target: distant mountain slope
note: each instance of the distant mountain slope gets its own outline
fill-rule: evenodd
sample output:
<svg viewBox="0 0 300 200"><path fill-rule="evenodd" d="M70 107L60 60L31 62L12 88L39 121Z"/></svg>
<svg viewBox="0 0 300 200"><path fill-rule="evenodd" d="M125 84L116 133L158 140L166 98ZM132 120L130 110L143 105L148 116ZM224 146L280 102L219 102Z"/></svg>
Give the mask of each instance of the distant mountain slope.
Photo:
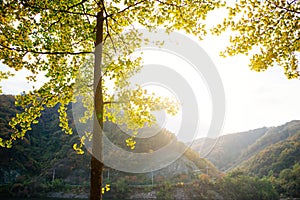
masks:
<svg viewBox="0 0 300 200"><path fill-rule="evenodd" d="M158 131L158 133L151 137L147 138L135 138L136 144L135 149L130 151L137 153L143 153L152 152L162 148L172 142L176 143L173 147L172 151L176 152L183 152L180 150L185 150L183 154L179 159L174 162L169 166L163 169L158 172L164 176L173 176L182 173L191 173L195 170L201 171L206 173L206 168L209 168L209 175L216 178L219 174L219 172L215 166L208 160L200 157L198 153L192 149L188 147L182 142L178 141L175 135L167 130L163 129ZM128 135L121 130L118 126L110 122L109 122L104 125L104 130L108 138L116 145L124 149L128 149L124 141L128 138ZM151 132L155 132L157 131L155 127L150 128L144 128L139 131L141 135L148 135L144 133Z"/></svg>
<svg viewBox="0 0 300 200"><path fill-rule="evenodd" d="M263 128L252 130L245 132L221 136L220 138L214 139L201 139L194 142L192 148L197 151L204 155L208 153L207 158L221 170L224 171L232 169L239 166L242 163L269 147L278 143L278 142L282 142L290 138L299 139L295 136L300 130L300 120L294 120L283 125L276 127L267 128Z"/></svg>
<svg viewBox="0 0 300 200"><path fill-rule="evenodd" d="M281 171L285 169L291 169L296 163L300 163L300 128L295 135L289 137L285 140L271 145L262 150L258 153L254 155L249 159L243 162L239 167L244 171L261 176L267 176L271 171L277 178Z"/></svg>
<svg viewBox="0 0 300 200"><path fill-rule="evenodd" d="M256 142L259 138L265 134L268 129L264 127L264 128L257 129L239 133L225 135L220 137L216 139L206 138L199 139L193 142L192 148L200 153L200 155L207 155L206 158L216 165L220 170L225 170L233 166L238 158L242 155L243 151L247 149L251 145Z"/></svg>
<svg viewBox="0 0 300 200"><path fill-rule="evenodd" d="M283 125L276 127L274 127L268 128L268 131L254 143L247 148L243 153L241 156L244 160L249 158L260 151L269 146L285 140L294 135L298 133L300 129L300 120L294 120Z"/></svg>

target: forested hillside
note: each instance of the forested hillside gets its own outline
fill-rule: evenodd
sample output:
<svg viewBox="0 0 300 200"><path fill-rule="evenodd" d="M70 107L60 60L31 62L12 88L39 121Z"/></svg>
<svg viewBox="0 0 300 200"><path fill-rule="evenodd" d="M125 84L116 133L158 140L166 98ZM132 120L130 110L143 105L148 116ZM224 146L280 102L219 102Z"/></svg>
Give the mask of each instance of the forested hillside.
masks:
<svg viewBox="0 0 300 200"><path fill-rule="evenodd" d="M204 155L222 171L227 171L234 168L239 166L241 163L258 154L266 152L269 147L274 146L279 147L286 152L282 154L282 158L293 160L295 162L299 162L299 157L293 155L298 153L288 149L293 147L291 147L285 143L293 143L294 148L296 147L295 144L299 138L298 135L300 131L300 121L294 120L278 127L262 128L257 129L244 132L225 135L215 139L208 138L204 138L194 141L192 148L197 151ZM288 165L289 161L283 165L290 167L295 163L289 164ZM276 156L280 156L280 152L278 151ZM287 155L291 153L292 155ZM262 158L263 160L266 158Z"/></svg>
<svg viewBox="0 0 300 200"><path fill-rule="evenodd" d="M215 139L207 138L196 140L192 148L203 153L208 153L207 158L221 170L235 174L257 176L261 178L270 180L278 193L284 196L295 197L300 197L300 143L300 120L294 120L278 127L262 128L240 133L225 135Z"/></svg>
<svg viewBox="0 0 300 200"><path fill-rule="evenodd" d="M277 127L273 127L269 128L267 132L254 143L248 147L246 151L245 152L244 151L242 156L245 157L249 157L269 146L288 139L289 138L299 133L300 129L300 121L296 120L295 120L282 125Z"/></svg>
<svg viewBox="0 0 300 200"><path fill-rule="evenodd" d="M81 186L84 188L88 187L90 172L90 157L88 153L81 155L76 154L72 147L74 143L78 142L79 138L77 134L69 135L64 134L59 127L58 114L55 109L47 109L39 120L39 123L35 124L30 132L21 140L14 142L13 147L9 149L0 147L0 171L2 175L0 178L0 185L10 187L3 190L8 189L10 193L17 193L21 195L29 194L37 192L46 192L53 191L56 186L59 187L66 184L73 186ZM219 177L219 171L215 168L213 164L204 158L200 158L198 153L189 148L180 159L168 167L155 172L155 183L160 183L166 180L181 181L187 182L194 176L192 171L201 171L206 174L206 168L209 168L208 175L212 177ZM11 117L12 117L21 110L14 106L14 96L0 95L0 130L1 137L12 133L8 124ZM133 152L143 152L154 151L165 145L171 140L176 140L175 135L166 130L161 130L159 133L147 140L136 138L137 145ZM138 180L136 174L128 174L109 169L110 177L108 177L106 168L104 177L108 183L115 183L122 180L127 177L126 181L130 184L151 184L151 173L140 174ZM110 140L120 147L129 150L125 141L128 137L119 127L109 122L104 125L106 133ZM178 141L175 148L186 148L185 144ZM140 130L146 132L153 131L150 127ZM73 125L71 119L69 124Z"/></svg>
<svg viewBox="0 0 300 200"><path fill-rule="evenodd" d="M245 132L221 136L219 139L198 139L193 145L194 150L188 148L180 159L165 168L151 173L137 174L126 173L105 167L104 176L105 183L111 184L113 192L104 194L105 199L109 199L140 198L139 196L135 196L137 192L147 195L150 190L157 198L164 197L173 198L181 192L186 198L205 199L223 198L228 199L278 199L280 194L283 197L300 197L299 191L300 181L299 177L300 163L300 121L293 121L278 127L266 128L266 127ZM43 115L28 134L21 140L15 141L12 148L0 148L0 197L15 196L35 196L54 195L58 192L76 195L67 197L87 197L89 187L90 165L90 157L88 153L81 155L76 154L72 147L79 139L78 134L68 135L64 134L59 127L58 114L55 109L44 110ZM155 135L147 139L136 138L136 148L130 151L138 153L154 151L175 140L177 145L174 150L186 148L185 144L177 140L175 135L163 128ZM0 95L0 134L4 137L12 132L8 120L21 110L14 105L14 96ZM126 145L125 141L128 137L120 127L108 121L104 126L105 134L117 146L130 150ZM158 127L140 129L140 133L146 135L156 130ZM214 164L223 170L231 171L226 174L220 173ZM200 156L208 153L209 161ZM72 126L72 118L69 122Z"/></svg>
<svg viewBox="0 0 300 200"><path fill-rule="evenodd" d="M204 138L196 140L191 147L202 155L204 155L212 162L221 170L224 171L232 167L238 160L241 156L244 151L252 144L256 142L256 140L265 134L268 129L264 127L265 128L261 128L240 133L231 134L225 135L215 139L209 138Z"/></svg>
<svg viewBox="0 0 300 200"><path fill-rule="evenodd" d="M9 192L24 195L37 192L46 192L50 190L61 180L71 184L87 184L89 176L89 155L77 155L72 148L72 144L78 141L78 135L67 135L62 132L58 124L58 114L53 108L44 112L43 116L39 121L23 139L15 141L12 148L0 148L0 184L3 190L9 190ZM10 118L20 111L20 108L15 108L13 96L0 95L0 130L1 137L12 133L9 124Z"/></svg>

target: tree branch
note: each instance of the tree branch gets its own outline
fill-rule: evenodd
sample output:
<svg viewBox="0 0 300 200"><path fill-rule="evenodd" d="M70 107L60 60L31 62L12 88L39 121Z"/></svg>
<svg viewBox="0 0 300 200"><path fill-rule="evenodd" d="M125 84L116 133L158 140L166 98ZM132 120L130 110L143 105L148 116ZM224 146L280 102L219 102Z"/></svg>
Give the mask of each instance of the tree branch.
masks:
<svg viewBox="0 0 300 200"><path fill-rule="evenodd" d="M87 15L93 17L97 17L96 15L85 13L76 12L68 11L71 9L80 5L84 5L82 4L88 0L84 0L74 5L70 6L65 10L57 9L42 7L37 6L28 4L27 2L21 4L25 6L23 7L27 7L43 10L51 10L57 12L72 14L77 15L81 15L85 16Z"/></svg>
<svg viewBox="0 0 300 200"><path fill-rule="evenodd" d="M108 18L113 16L114 15L119 14L124 12L132 7L134 7L146 1L147 0L143 0L141 1L140 1L134 4L130 5L122 10L118 11L117 13L113 13L105 16L105 18Z"/></svg>
<svg viewBox="0 0 300 200"><path fill-rule="evenodd" d="M109 29L108 19L106 18L104 18L104 19L106 23L105 22L107 33L107 34L103 41L104 42L106 41L107 37L109 37L112 43L115 53L117 52L115 46L114 42L111 36ZM101 1L104 12L107 17L108 14L103 1Z"/></svg>
<svg viewBox="0 0 300 200"><path fill-rule="evenodd" d="M128 103L125 101L109 101L107 102L103 102L104 106L106 104L117 104Z"/></svg>
<svg viewBox="0 0 300 200"><path fill-rule="evenodd" d="M285 10L289 12L294 12L292 13L300 14L300 11L293 10L286 7L281 6L275 3L268 0L266 1L271 4L272 4L278 8ZM292 1L294 2L288 3L290 5L296 1Z"/></svg>
<svg viewBox="0 0 300 200"><path fill-rule="evenodd" d="M76 7L79 5L80 5L88 1L89 0L82 0L82 1L67 8L70 9Z"/></svg>
<svg viewBox="0 0 300 200"><path fill-rule="evenodd" d="M81 5L84 13L89 24L91 25L91 23L89 19L89 16L86 12L84 5L83 4Z"/></svg>
<svg viewBox="0 0 300 200"><path fill-rule="evenodd" d="M8 47L1 44L0 45L0 46L6 49L8 49L12 51L22 52L29 53L43 54L54 55L60 55L67 54L71 55L86 54L91 54L95 52L89 52L85 51L81 52L67 52L69 51L63 52L52 52L38 51L28 50L13 48Z"/></svg>

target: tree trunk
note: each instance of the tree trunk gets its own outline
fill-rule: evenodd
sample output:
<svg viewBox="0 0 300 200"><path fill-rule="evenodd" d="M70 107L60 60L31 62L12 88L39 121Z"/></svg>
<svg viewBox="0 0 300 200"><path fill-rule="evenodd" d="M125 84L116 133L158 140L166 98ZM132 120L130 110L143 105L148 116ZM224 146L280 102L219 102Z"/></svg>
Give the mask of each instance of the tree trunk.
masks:
<svg viewBox="0 0 300 200"><path fill-rule="evenodd" d="M104 22L103 13L103 8L97 15L96 35L95 48L95 52L94 75L94 101L95 109L93 129L93 136L92 153L91 166L90 189L90 200L102 200L102 174L104 165L102 161L102 140L103 118L103 106L102 83L102 78L101 74L102 70L101 63L102 58L101 54L102 54L103 30L103 20Z"/></svg>

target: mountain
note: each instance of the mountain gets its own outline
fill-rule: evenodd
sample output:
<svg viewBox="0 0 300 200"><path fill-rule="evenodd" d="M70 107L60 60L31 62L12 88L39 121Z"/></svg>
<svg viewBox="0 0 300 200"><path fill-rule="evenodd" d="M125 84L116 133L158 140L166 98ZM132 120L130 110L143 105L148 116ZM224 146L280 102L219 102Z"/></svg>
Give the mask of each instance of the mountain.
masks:
<svg viewBox="0 0 300 200"><path fill-rule="evenodd" d="M289 138L299 133L300 129L300 121L298 120L294 120L292 121L280 126L268 128L268 129L265 134L261 137L254 143L252 145L248 146L247 150L243 152L242 157L246 158L250 158L250 157L264 149L269 146L288 139Z"/></svg>
<svg viewBox="0 0 300 200"><path fill-rule="evenodd" d="M152 136L146 139L141 137L136 138L136 147L132 151L125 143L129 136L124 131L124 127L106 121L104 128L107 138L116 146L132 153L149 153L162 148L172 141L174 146L170 153L186 149L182 156L167 167L150 173L126 173L106 167L103 174L105 184L111 184L112 192L104 193L104 199L126 199L130 197L135 199L151 195L164 199L168 197L172 198L205 199L279 199L279 194L283 197L300 197L299 190L300 180L298 176L300 171L299 158L300 121L292 121L281 126L268 128L265 127L235 134L224 135L216 139L207 138L196 140L190 149L183 143L177 140L176 136L167 130L158 127L144 128L138 131L140 136ZM82 155L76 154L72 147L74 143L78 143L79 137L76 133L69 135L64 134L59 127L57 108L45 110L39 121L22 140L15 141L11 149L0 148L0 199L6 198L11 195L24 197L33 196L45 196L71 198L87 197L89 188L90 164L90 155L86 153ZM14 96L0 95L0 135L7 138L12 132L8 124L11 117L21 111L21 107L14 107ZM217 169L215 165L220 169L231 172L222 173ZM112 150L107 156L117 153ZM74 126L71 118L70 119L71 126Z"/></svg>
<svg viewBox="0 0 300 200"><path fill-rule="evenodd" d="M220 169L226 172L226 176L219 184L220 192L225 199L277 199L276 195L271 197L251 197L247 195L264 188L268 191L260 191L264 194L274 194L271 188L275 189L277 194L282 198L300 198L300 179L299 175L300 171L300 120L295 120L279 126L267 128L266 127L239 133L225 135L215 139L208 138L204 138L197 140L193 143L192 148L202 154ZM236 191L236 187L245 192L240 193ZM257 182L266 183L264 187ZM251 188L257 185L257 189ZM227 182L225 186L221 185ZM247 196L241 198L244 194ZM246 192L250 188L251 191ZM267 182L272 183L268 185Z"/></svg>
<svg viewBox="0 0 300 200"><path fill-rule="evenodd" d="M191 148L203 155L209 160L217 166L220 170L224 171L232 167L241 156L244 151L251 145L255 143L258 139L264 135L268 129L266 127L244 132L220 136L220 137L215 139L209 138L202 138L194 141Z"/></svg>
<svg viewBox="0 0 300 200"><path fill-rule="evenodd" d="M206 138L197 140L193 143L192 148L196 151L203 155L208 155L205 157L218 167L221 171L227 171L236 168L242 168L246 170L246 172L253 173L260 176L267 175L270 170L278 174L282 170L286 168L292 168L294 164L300 162L299 155L299 144L300 122L298 119L277 127L262 128L234 134L224 135L215 139Z"/></svg>
<svg viewBox="0 0 300 200"><path fill-rule="evenodd" d="M14 142L13 147L9 149L0 147L0 186L4 191L0 190L0 194L7 195L10 193L22 196L27 196L37 192L48 192L53 187L52 183L57 184L59 180L63 180L67 183L76 184L87 184L89 176L89 162L90 158L88 154L78 156L72 148L73 143L78 142L78 137L76 134L72 135L67 135L62 132L57 121L58 117L58 113L54 108L43 112L43 117L39 118L39 123L34 126L30 132L25 136L23 140L18 140ZM21 111L21 107L15 107L14 102L14 97L7 95L0 95L0 137L8 137L12 132L8 124L9 120L17 113Z"/></svg>
<svg viewBox="0 0 300 200"><path fill-rule="evenodd" d="M293 167L296 163L300 163L300 130L299 130L295 135L291 136L284 140L270 145L251 157L240 164L239 167L240 168L248 173L252 173L261 176L259 177L266 176L271 172L277 177L278 177L281 171L285 169L289 169Z"/></svg>
<svg viewBox="0 0 300 200"><path fill-rule="evenodd" d="M11 193L18 196L27 196L51 192L58 190L71 190L75 188L77 192L88 191L90 162L90 156L87 152L82 155L76 154L72 147L74 143L78 143L80 137L75 133L72 135L67 135L62 132L59 126L57 107L56 108L44 110L38 124L32 127L31 131L27 133L23 140L15 141L12 148L8 149L0 147L0 193ZM174 149L186 149L182 157L177 160L167 167L152 173L152 179L154 175L154 181L159 182L166 180L181 181L187 181L192 178L194 170L201 173L207 173L211 177L219 177L219 171L211 162L206 159L199 157L199 154L181 142L170 132L164 129L148 139L136 138L136 147L132 152L138 153L154 151L161 148L172 140L175 144ZM22 109L14 106L14 96L0 95L0 137L8 137L12 131L8 124L9 120ZM137 184L137 180L133 177L139 177L138 184L147 184L151 183L151 173L139 174L132 174L120 172L106 167L104 177L108 183L117 183L125 177L130 177L125 180L133 184ZM110 122L106 122L104 128L108 138L116 145L129 151L132 151L126 146L125 140L129 137L118 126ZM156 131L154 127L141 129L140 132L145 135L147 132ZM2 186L6 186L6 190L2 191ZM69 113L71 117L70 109Z"/></svg>

